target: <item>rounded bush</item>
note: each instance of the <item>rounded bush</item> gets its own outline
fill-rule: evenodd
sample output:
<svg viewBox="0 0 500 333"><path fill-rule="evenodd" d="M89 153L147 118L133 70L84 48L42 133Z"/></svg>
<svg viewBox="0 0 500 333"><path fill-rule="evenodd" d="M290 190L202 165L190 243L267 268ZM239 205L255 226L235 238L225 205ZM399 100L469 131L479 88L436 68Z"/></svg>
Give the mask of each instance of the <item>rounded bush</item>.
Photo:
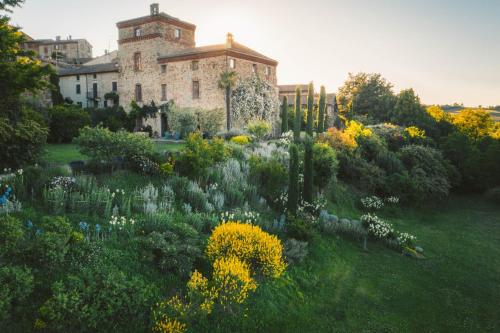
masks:
<svg viewBox="0 0 500 333"><path fill-rule="evenodd" d="M229 257L233 256L250 266L252 272L258 272L265 276L278 277L282 275L286 266L282 258L283 248L281 241L275 236L262 231L260 227L236 222L229 222L220 225L214 229L209 239L206 252L209 259L213 261L223 257Z"/></svg>

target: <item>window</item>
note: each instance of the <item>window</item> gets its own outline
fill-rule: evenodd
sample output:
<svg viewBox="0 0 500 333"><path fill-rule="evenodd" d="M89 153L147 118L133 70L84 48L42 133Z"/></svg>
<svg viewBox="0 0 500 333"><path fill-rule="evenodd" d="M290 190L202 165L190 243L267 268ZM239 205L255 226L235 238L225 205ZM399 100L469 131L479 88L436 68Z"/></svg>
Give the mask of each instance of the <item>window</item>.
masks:
<svg viewBox="0 0 500 333"><path fill-rule="evenodd" d="M108 106L108 101L106 100L103 101L104 107L105 108L109 107Z"/></svg>
<svg viewBox="0 0 500 333"><path fill-rule="evenodd" d="M161 99L162 101L166 101L167 99L167 86L166 84L162 84L161 87Z"/></svg>
<svg viewBox="0 0 500 333"><path fill-rule="evenodd" d="M134 70L137 71L141 70L142 68L142 59L141 54L140 52L136 52L135 54L134 52L133 62L134 60Z"/></svg>
<svg viewBox="0 0 500 333"><path fill-rule="evenodd" d="M80 108L81 107L83 106L82 102L77 102L77 104Z"/></svg>
<svg viewBox="0 0 500 333"><path fill-rule="evenodd" d="M199 81L193 81L192 84L192 93L193 99L199 99L200 97L200 88Z"/></svg>
<svg viewBox="0 0 500 333"><path fill-rule="evenodd" d="M174 36L176 39L180 39L181 37L181 29L177 28L175 28L174 32Z"/></svg>
<svg viewBox="0 0 500 333"><path fill-rule="evenodd" d="M135 29L134 27L134 35L135 37L139 37L142 36L142 29L140 27L136 27Z"/></svg>
<svg viewBox="0 0 500 333"><path fill-rule="evenodd" d="M94 99L98 98L98 88L97 83L93 83L93 97Z"/></svg>
<svg viewBox="0 0 500 333"><path fill-rule="evenodd" d="M80 75L77 75L76 78L77 81L80 81Z"/></svg>
<svg viewBox="0 0 500 333"><path fill-rule="evenodd" d="M252 71L253 73L257 73L257 64L252 64Z"/></svg>
<svg viewBox="0 0 500 333"><path fill-rule="evenodd" d="M55 50L59 50L59 45L55 45Z"/></svg>
<svg viewBox="0 0 500 333"><path fill-rule="evenodd" d="M197 60L193 60L191 66L192 70L198 70L199 68L199 62Z"/></svg>
<svg viewBox="0 0 500 333"><path fill-rule="evenodd" d="M231 58L229 60L229 66L231 69L235 69L235 64L236 66L235 62L235 59Z"/></svg>
<svg viewBox="0 0 500 333"><path fill-rule="evenodd" d="M93 79L97 79L97 74L93 74Z"/></svg>
<svg viewBox="0 0 500 333"><path fill-rule="evenodd" d="M112 82L112 92L117 92L117 82Z"/></svg>
<svg viewBox="0 0 500 333"><path fill-rule="evenodd" d="M265 75L268 76L271 74L271 68L268 66L266 66L265 71Z"/></svg>
<svg viewBox="0 0 500 333"><path fill-rule="evenodd" d="M77 84L76 87L76 94L81 94L81 88L80 84Z"/></svg>
<svg viewBox="0 0 500 333"><path fill-rule="evenodd" d="M141 84L136 84L135 89L135 98L136 102L142 102L142 88Z"/></svg>
<svg viewBox="0 0 500 333"><path fill-rule="evenodd" d="M47 56L48 52L48 47L44 47L44 54L46 54Z"/></svg>
<svg viewBox="0 0 500 333"><path fill-rule="evenodd" d="M161 73L166 73L167 67L167 65L166 64L162 64L161 67Z"/></svg>

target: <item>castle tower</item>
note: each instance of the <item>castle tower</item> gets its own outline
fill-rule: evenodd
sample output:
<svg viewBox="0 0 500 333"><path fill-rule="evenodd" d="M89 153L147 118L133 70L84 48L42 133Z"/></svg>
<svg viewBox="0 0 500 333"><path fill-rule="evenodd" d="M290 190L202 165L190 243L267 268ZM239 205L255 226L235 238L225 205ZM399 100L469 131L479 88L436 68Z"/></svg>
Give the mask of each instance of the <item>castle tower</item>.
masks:
<svg viewBox="0 0 500 333"><path fill-rule="evenodd" d="M118 43L118 60L120 71L118 90L121 105L128 109L131 101L136 101L140 105L158 101L161 93L161 83L167 67L158 63L158 57L183 49L195 47L195 34L196 26L159 11L159 5L155 3L150 6L150 15L119 22L117 24L119 38Z"/></svg>

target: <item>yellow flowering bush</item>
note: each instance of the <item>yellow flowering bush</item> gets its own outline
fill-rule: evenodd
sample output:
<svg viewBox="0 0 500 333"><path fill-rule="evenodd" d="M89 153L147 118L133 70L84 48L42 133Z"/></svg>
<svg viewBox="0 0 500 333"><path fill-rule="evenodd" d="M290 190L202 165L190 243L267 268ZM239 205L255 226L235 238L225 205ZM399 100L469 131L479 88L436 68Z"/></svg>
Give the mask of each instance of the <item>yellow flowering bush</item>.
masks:
<svg viewBox="0 0 500 333"><path fill-rule="evenodd" d="M246 145L250 143L250 139L248 136L244 135L240 135L232 137L230 141L237 144L242 145Z"/></svg>
<svg viewBox="0 0 500 333"><path fill-rule="evenodd" d="M418 138L425 139L426 136L425 131L415 126L411 126L406 128L405 127L405 131L410 138Z"/></svg>
<svg viewBox="0 0 500 333"><path fill-rule="evenodd" d="M244 263L248 265L252 273L260 273L265 276L274 277L278 277L282 275L286 267L282 258L283 248L281 241L275 236L262 231L260 227L252 225L229 221L216 227L213 231L208 241L206 252L208 258L214 262L218 259L226 257L235 257Z"/></svg>
<svg viewBox="0 0 500 333"><path fill-rule="evenodd" d="M213 265L213 284L217 294L219 303L223 305L229 305L234 302L240 304L245 301L251 291L255 291L257 287L256 282L251 278L249 269L247 264L234 257L223 258L216 259Z"/></svg>
<svg viewBox="0 0 500 333"><path fill-rule="evenodd" d="M174 319L166 317L164 320L156 323L153 329L154 332L169 333L182 333L186 332L186 325Z"/></svg>
<svg viewBox="0 0 500 333"><path fill-rule="evenodd" d="M153 314L154 321L153 332L170 333L181 333L186 331L186 325L174 318L185 318L188 314L189 310L189 306L179 296L175 296L166 301L158 303L156 308Z"/></svg>

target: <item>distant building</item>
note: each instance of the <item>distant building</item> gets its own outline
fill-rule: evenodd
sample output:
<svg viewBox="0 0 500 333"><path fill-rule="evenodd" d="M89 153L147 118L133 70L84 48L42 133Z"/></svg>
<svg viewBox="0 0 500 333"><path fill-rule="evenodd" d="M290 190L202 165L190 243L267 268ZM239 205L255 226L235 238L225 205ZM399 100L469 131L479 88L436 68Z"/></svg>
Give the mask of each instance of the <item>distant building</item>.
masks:
<svg viewBox="0 0 500 333"><path fill-rule="evenodd" d="M64 40L57 36L55 40L51 39L33 39L31 38L25 41L24 45L24 49L32 51L42 60L52 60L65 63L74 64L80 64L92 59L92 45L85 39L74 39L70 36Z"/></svg>
<svg viewBox="0 0 500 333"><path fill-rule="evenodd" d="M307 107L308 84L297 84L295 85L291 84L289 85L278 85L280 101L280 104L283 100L283 97L287 96L287 102L289 106L295 106L295 98L296 88L299 87L301 94L301 104L303 107ZM335 94L331 93L326 93L326 109L328 114L334 116L329 119L333 120L336 115L334 114ZM319 104L319 93L315 92L314 97L314 104Z"/></svg>
<svg viewBox="0 0 500 333"><path fill-rule="evenodd" d="M230 33L223 44L196 47L195 38L196 26L159 11L159 4L151 4L150 15L118 22L118 48L116 59L111 56L106 61L94 60L79 67L59 70L61 94L84 106L104 106L109 102L104 100L104 95L112 90L117 91L122 106L129 112L132 100L141 106L153 102L159 107L171 100L180 107L198 107L206 109L220 108L224 113L225 103L224 91L218 85L220 74L226 71L235 71L240 79L258 75L275 87L277 83L276 69L278 62L236 42ZM162 116L146 120L146 124L152 126L154 132L160 135L166 131L166 122Z"/></svg>

